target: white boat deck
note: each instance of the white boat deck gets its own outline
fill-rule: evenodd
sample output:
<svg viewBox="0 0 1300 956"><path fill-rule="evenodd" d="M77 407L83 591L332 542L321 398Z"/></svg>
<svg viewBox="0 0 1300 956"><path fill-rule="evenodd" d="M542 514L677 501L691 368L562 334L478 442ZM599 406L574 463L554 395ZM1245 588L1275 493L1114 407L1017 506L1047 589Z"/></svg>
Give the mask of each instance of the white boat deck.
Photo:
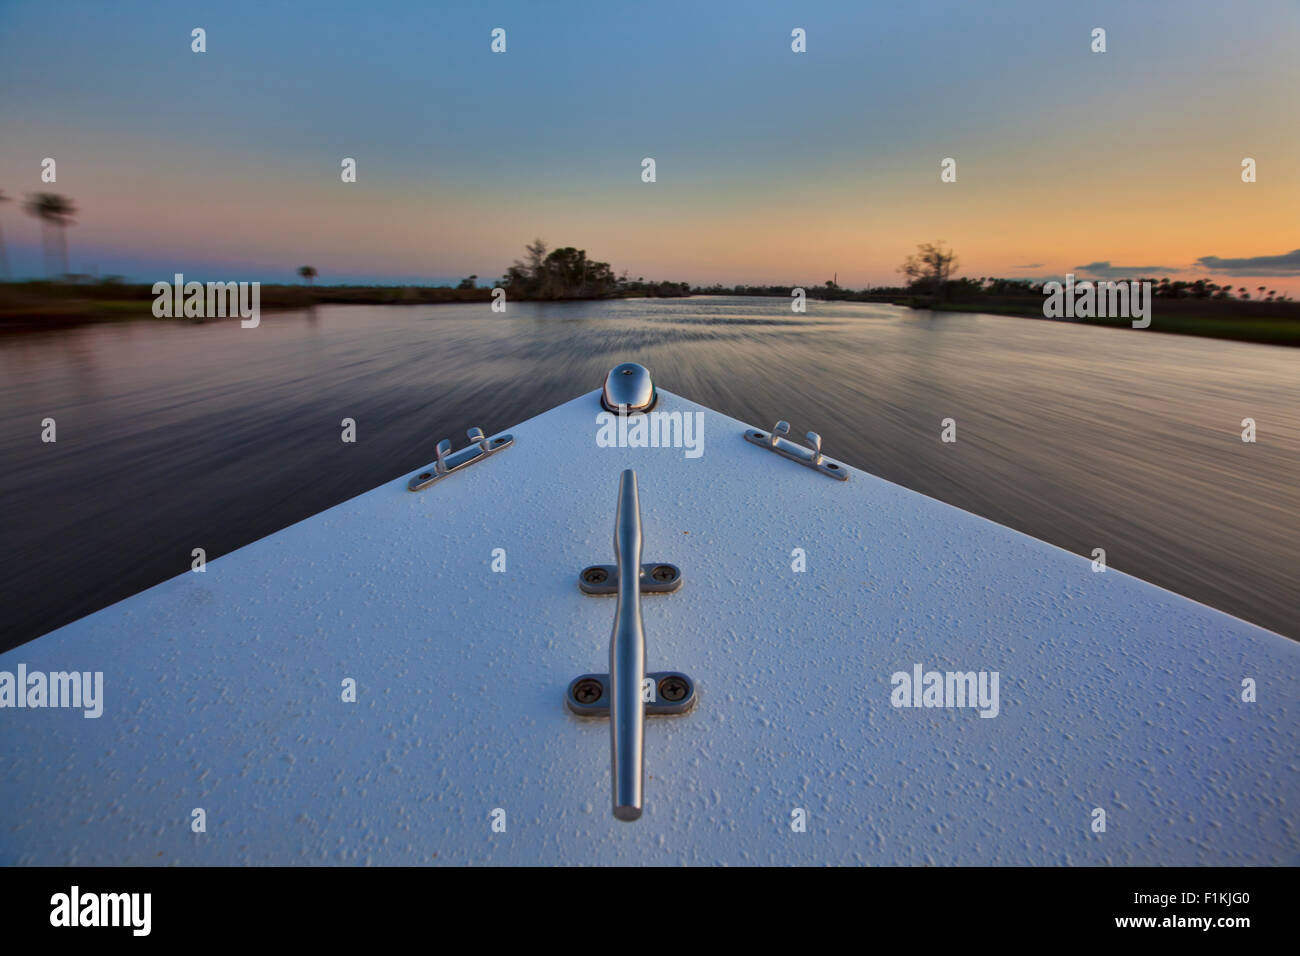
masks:
<svg viewBox="0 0 1300 956"><path fill-rule="evenodd" d="M597 391L511 429L515 445L414 494L402 478L0 656L0 670L104 671L103 717L56 709L0 710L0 864L488 863L503 864L1299 864L1300 645L1115 571L1094 574L1089 561L856 470L840 483L742 440L744 425L661 390L658 410L704 412L704 455L692 460L679 449L596 448ZM638 472L646 561L674 562L684 572L681 591L642 598L649 670L683 670L697 681L699 703L690 715L647 719L645 815L631 824L611 817L609 724L566 712L564 689L578 673L606 670L615 599L579 593L578 570L614 561L612 538L619 473ZM891 674L924 670L999 672L999 714L988 719L969 708L893 708ZM1241 702L1242 679L1257 681L1258 702ZM358 702L341 701L343 679L357 680ZM206 833L191 832L192 809L206 811ZM807 572L792 572L792 548L806 551ZM491 571L494 548L506 549L506 573ZM791 830L794 808L806 811L806 833ZM1092 832L1095 807L1106 811L1106 832ZM505 832L493 832L493 809L505 810Z"/></svg>

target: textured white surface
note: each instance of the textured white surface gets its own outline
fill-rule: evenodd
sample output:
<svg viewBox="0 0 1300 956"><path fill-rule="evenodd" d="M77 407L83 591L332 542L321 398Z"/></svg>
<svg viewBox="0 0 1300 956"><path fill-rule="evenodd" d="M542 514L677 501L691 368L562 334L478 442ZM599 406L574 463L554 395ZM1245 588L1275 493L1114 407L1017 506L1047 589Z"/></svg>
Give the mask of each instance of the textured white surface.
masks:
<svg viewBox="0 0 1300 956"><path fill-rule="evenodd" d="M595 391L513 429L516 446L416 494L404 490L407 476L1 656L0 669L105 671L105 714L97 720L61 710L0 710L0 862L49 864L446 863L1300 864L1294 808L1300 767L1300 645L1116 572L1094 573L1088 561L855 470L847 483L833 481L743 441L741 424L662 391L659 409L705 412L705 454L692 461L678 449L597 449ZM647 561L672 561L684 570L682 591L643 599L650 669L683 669L698 681L700 702L691 715L647 721L646 816L621 824L610 816L608 724L569 716L562 695L572 676L606 668L614 599L581 595L575 573L589 563L610 563L618 476L625 466L638 470ZM1000 672L1000 715L988 720L969 709L893 709L890 675L918 663L927 669ZM1258 703L1239 701L1244 677L1258 681ZM507 573L490 573L492 549L507 549ZM340 701L343 678L358 681L358 703ZM190 832L190 811L205 808L207 833ZM794 547L807 551L807 573L790 571ZM794 807L807 810L807 833L790 830ZM1106 809L1107 832L1090 831L1094 807ZM492 809L506 809L506 833L491 832Z"/></svg>

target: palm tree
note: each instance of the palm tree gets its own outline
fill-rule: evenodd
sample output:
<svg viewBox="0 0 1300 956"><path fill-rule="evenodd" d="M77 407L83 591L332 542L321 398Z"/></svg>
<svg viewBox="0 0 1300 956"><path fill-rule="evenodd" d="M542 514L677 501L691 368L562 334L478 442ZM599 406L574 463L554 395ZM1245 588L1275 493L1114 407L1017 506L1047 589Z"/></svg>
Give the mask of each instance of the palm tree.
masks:
<svg viewBox="0 0 1300 956"><path fill-rule="evenodd" d="M29 195L24 205L26 211L41 221L44 237L48 269L52 259L51 248L58 247L63 275L68 273L66 235L64 231L68 225L74 224L72 218L77 210L70 200L58 194L44 192ZM51 243L51 236L56 241Z"/></svg>
<svg viewBox="0 0 1300 956"><path fill-rule="evenodd" d="M311 285L313 280L318 274L317 270L311 266L301 266L297 271L300 276L306 280L309 285Z"/></svg>
<svg viewBox="0 0 1300 956"><path fill-rule="evenodd" d="M10 276L6 250L3 238L3 233L0 229L0 276L7 280ZM0 205L11 200L5 195L3 191L0 191Z"/></svg>

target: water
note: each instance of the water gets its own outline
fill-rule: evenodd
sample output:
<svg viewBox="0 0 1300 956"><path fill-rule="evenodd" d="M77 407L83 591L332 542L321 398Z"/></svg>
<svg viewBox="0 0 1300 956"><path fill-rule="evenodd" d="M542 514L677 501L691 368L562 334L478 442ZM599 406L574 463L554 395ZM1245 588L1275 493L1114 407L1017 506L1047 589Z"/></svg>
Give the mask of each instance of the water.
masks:
<svg viewBox="0 0 1300 956"><path fill-rule="evenodd" d="M558 304L512 304L503 316L480 305L319 307L311 312L267 315L255 331L231 322L191 325L144 321L0 335L0 449L3 453L0 594L5 610L0 648L9 648L190 568L194 547L213 558L428 463L442 436L460 448L468 425L499 431L599 385L607 369L625 359L643 363L671 390L762 428L786 418L797 434L817 429L828 455L1083 555L1103 546L1109 565L1300 640L1296 576L1300 563L1300 408L1296 349L982 315L917 312L884 305L810 303L809 315L792 315L787 299L701 298ZM41 420L57 421L57 444L40 442ZM1258 443L1241 442L1241 420L1258 422ZM957 422L957 443L940 442L941 419ZM345 416L357 422L356 444L339 440Z"/></svg>

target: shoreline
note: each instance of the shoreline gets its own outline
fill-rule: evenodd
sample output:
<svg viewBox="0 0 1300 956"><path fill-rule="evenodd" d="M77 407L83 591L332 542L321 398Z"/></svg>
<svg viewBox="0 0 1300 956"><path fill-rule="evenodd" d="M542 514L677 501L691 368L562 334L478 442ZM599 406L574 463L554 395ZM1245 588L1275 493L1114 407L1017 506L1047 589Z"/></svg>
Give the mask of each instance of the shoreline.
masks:
<svg viewBox="0 0 1300 956"><path fill-rule="evenodd" d="M1126 330L1197 336L1288 347L1300 347L1300 302L1240 302L1233 300L1156 298L1152 305L1152 323L1148 329L1134 330L1129 318L1049 318L1043 315L1043 299L1039 297L988 297L986 301L974 300L936 302L933 298L892 294L873 295L843 294L817 296L809 292L809 301L887 304L919 311L975 313ZM700 291L697 295L749 297L745 293ZM755 297L784 298L780 296L751 294Z"/></svg>
<svg viewBox="0 0 1300 956"><path fill-rule="evenodd" d="M143 320L195 324L222 320L216 317L154 316L152 310L155 297L150 285L109 283L94 285L29 282L0 284L0 330L13 331L68 327L103 322ZM492 302L492 287L463 289L446 286L340 286L261 285L259 310L265 312L297 311L320 305L430 305ZM686 298L690 293L678 291L653 292L640 289L623 294L591 297L545 298L524 297L510 298L514 302L562 302L618 300L632 298Z"/></svg>
<svg viewBox="0 0 1300 956"><path fill-rule="evenodd" d="M1047 318L1042 313L1042 303L1040 299L1022 303L948 303L940 305L924 305L898 302L894 303L918 310L979 313L1108 328L1127 331L1185 335L1290 347L1300 347L1300 303L1257 303L1262 307L1260 313L1250 314L1252 307L1233 309L1211 300L1154 300L1150 327L1133 330L1130 319L1113 317L1071 318ZM1290 306L1290 310L1270 309L1270 306Z"/></svg>
<svg viewBox="0 0 1300 956"><path fill-rule="evenodd" d="M33 282L0 284L0 331L17 332L73 327L104 322L144 320L201 324L218 319L153 316L151 286L109 283L82 285ZM1233 300L1156 298L1149 332L1189 335L1300 348L1300 302L1240 302ZM430 305L492 302L492 287L462 289L445 286L323 286L274 285L261 287L261 311L270 312L298 311L318 305ZM895 294L843 293L817 296L812 289L807 299L816 302L840 302L893 305L919 311L975 313L1132 330L1130 319L1112 318L1053 319L1042 316L1042 298L989 297L987 301L972 300L937 302L931 298ZM513 298L513 302L590 302L650 298L732 297L739 298L785 298L768 292L703 289L684 292L677 288L660 293L639 289L622 294L592 297L544 298Z"/></svg>

